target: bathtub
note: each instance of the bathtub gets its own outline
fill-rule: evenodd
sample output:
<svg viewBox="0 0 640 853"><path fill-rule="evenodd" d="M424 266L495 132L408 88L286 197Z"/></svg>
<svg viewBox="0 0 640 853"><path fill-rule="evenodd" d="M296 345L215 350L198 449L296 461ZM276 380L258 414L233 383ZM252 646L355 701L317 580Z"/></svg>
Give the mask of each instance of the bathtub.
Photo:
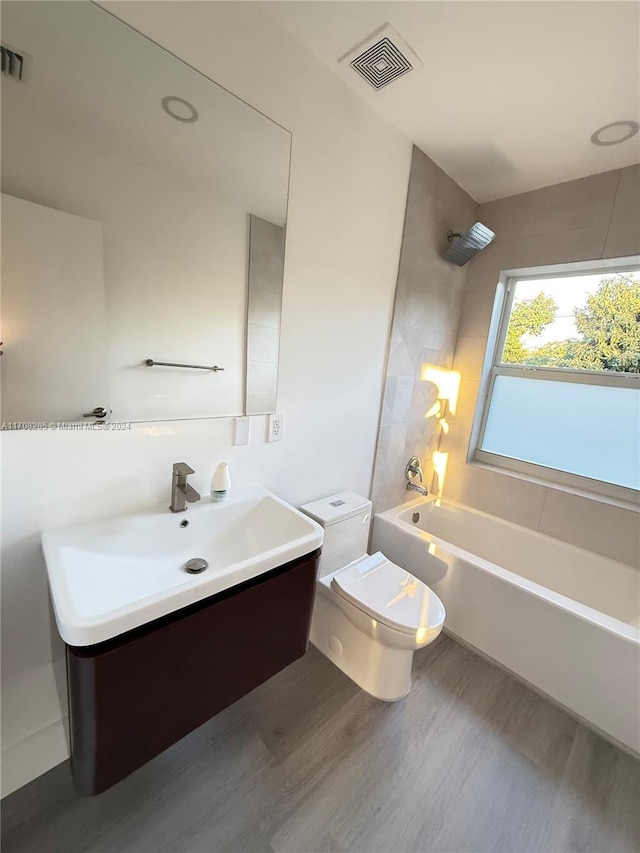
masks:
<svg viewBox="0 0 640 853"><path fill-rule="evenodd" d="M438 594L446 608L445 631L480 652L559 704L581 720L632 753L640 754L640 571L468 507L434 498L419 499L374 516L371 546L422 580Z"/></svg>

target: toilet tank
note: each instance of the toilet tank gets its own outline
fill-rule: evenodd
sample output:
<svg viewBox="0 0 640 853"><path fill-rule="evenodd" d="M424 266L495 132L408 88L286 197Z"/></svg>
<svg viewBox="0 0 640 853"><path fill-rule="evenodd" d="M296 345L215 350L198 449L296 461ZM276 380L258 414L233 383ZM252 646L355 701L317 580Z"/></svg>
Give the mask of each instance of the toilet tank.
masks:
<svg viewBox="0 0 640 853"><path fill-rule="evenodd" d="M323 577L345 566L367 552L371 519L371 501L355 493L343 492L301 506L301 510L322 525L324 529L324 541L319 563L319 577Z"/></svg>

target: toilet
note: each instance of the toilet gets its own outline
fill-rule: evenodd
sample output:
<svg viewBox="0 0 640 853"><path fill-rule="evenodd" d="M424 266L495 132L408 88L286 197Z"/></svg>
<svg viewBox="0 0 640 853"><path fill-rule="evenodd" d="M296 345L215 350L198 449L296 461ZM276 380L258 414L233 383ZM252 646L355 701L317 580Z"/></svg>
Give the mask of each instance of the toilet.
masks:
<svg viewBox="0 0 640 853"><path fill-rule="evenodd" d="M310 635L311 642L352 680L371 695L384 701L396 701L410 693L413 652L433 642L442 631L446 610L436 594L425 584L378 552L367 555L372 505L369 500L351 492L343 492L302 506L301 510L324 527L324 542L320 558Z"/></svg>

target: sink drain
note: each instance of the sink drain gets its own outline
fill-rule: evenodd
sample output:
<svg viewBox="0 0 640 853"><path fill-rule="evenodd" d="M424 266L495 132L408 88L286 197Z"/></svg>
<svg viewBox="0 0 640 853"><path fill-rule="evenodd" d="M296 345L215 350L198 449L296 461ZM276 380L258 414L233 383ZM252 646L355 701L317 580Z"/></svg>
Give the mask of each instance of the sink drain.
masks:
<svg viewBox="0 0 640 853"><path fill-rule="evenodd" d="M208 562L201 558L192 558L185 563L184 568L186 572L193 574L198 574L202 572L208 568Z"/></svg>

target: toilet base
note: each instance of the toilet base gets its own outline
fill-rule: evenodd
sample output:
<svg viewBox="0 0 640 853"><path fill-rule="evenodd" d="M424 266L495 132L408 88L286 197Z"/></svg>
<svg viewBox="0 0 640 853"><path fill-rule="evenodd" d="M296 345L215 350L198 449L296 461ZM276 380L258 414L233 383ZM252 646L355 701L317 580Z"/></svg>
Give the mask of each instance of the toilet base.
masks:
<svg viewBox="0 0 640 853"><path fill-rule="evenodd" d="M324 594L316 592L311 625L310 640L315 647L361 688L376 698L391 702L404 698L410 692L413 655L413 649L392 648L383 644L356 627L338 606ZM371 631L375 633L375 625L371 619Z"/></svg>

